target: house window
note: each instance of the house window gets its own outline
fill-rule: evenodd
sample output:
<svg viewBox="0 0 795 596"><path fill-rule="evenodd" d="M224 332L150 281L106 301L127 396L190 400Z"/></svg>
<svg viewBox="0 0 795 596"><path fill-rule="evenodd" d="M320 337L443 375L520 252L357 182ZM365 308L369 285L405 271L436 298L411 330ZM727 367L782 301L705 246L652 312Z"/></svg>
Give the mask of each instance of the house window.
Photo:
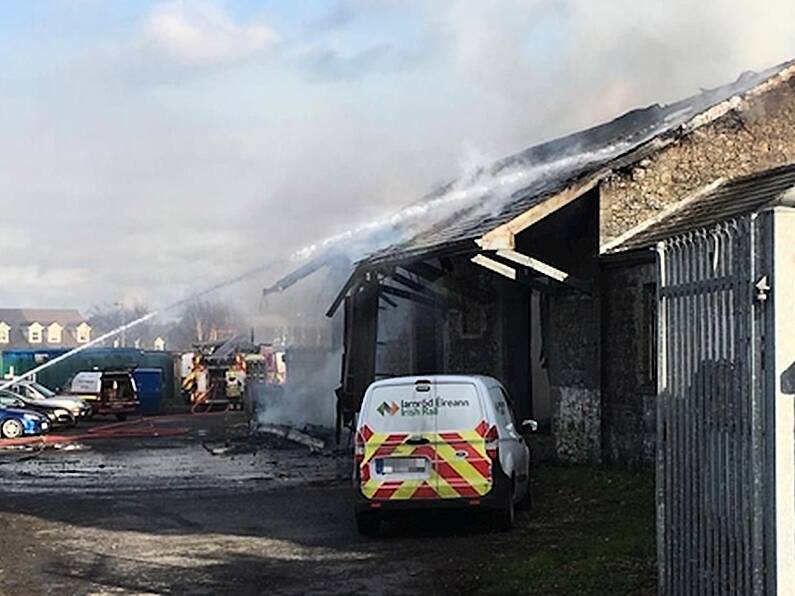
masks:
<svg viewBox="0 0 795 596"><path fill-rule="evenodd" d="M43 331L44 327L37 323L32 323L28 328L28 339L29 343L41 343L43 338Z"/></svg>
<svg viewBox="0 0 795 596"><path fill-rule="evenodd" d="M53 344L57 344L61 343L62 339L62 326L57 323L52 323L47 330L47 343Z"/></svg>
<svg viewBox="0 0 795 596"><path fill-rule="evenodd" d="M78 343L86 343L90 341L90 336L91 328L87 323L82 323L76 327L76 339Z"/></svg>
<svg viewBox="0 0 795 596"><path fill-rule="evenodd" d="M10 340L9 335L10 328L5 322L0 322L0 343L4 344L8 344Z"/></svg>
<svg viewBox="0 0 795 596"><path fill-rule="evenodd" d="M641 321L642 327L640 353L642 359L641 364L642 377L643 385L656 386L657 360L657 299L656 284L652 283L643 285L642 294L642 317Z"/></svg>

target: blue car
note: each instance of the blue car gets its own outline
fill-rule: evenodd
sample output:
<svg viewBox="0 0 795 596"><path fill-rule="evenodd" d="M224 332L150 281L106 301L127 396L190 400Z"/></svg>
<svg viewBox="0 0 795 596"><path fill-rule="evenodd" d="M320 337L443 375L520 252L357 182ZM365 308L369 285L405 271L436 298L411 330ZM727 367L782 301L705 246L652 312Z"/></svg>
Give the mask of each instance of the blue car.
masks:
<svg viewBox="0 0 795 596"><path fill-rule="evenodd" d="M0 438L7 439L15 439L27 436L33 436L43 434L49 431L50 424L46 416L33 411L10 408L4 408L0 407Z"/></svg>

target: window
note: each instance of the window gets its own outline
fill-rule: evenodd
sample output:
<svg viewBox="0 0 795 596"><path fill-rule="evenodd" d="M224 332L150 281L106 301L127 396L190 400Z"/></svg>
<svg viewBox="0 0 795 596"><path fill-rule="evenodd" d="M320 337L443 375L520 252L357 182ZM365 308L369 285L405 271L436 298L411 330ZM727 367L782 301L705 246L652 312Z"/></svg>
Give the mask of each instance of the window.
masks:
<svg viewBox="0 0 795 596"><path fill-rule="evenodd" d="M77 326L76 331L76 339L78 343L86 343L90 341L90 336L91 328L88 324L84 322Z"/></svg>
<svg viewBox="0 0 795 596"><path fill-rule="evenodd" d="M10 340L9 335L10 328L5 322L0 322L0 343L5 344L9 343Z"/></svg>
<svg viewBox="0 0 795 596"><path fill-rule="evenodd" d="M29 343L41 343L43 338L43 331L44 327L38 323L32 323L28 328L28 339Z"/></svg>
<svg viewBox="0 0 795 596"><path fill-rule="evenodd" d="M62 331L63 327L59 324L54 322L47 329L47 343L53 344L57 344L61 343L62 339Z"/></svg>
<svg viewBox="0 0 795 596"><path fill-rule="evenodd" d="M657 358L657 305L656 284L651 283L643 285L642 298L642 329L640 351L641 360L642 381L644 385L656 386Z"/></svg>

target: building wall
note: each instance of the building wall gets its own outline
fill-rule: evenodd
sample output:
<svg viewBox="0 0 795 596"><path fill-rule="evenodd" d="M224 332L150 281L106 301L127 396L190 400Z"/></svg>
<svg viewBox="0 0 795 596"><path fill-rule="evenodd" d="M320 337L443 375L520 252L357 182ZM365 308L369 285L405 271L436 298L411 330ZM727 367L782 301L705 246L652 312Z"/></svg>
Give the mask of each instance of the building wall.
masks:
<svg viewBox="0 0 795 596"><path fill-rule="evenodd" d="M656 277L654 261L650 258L643 262L633 262L614 265L606 264L602 274L603 325L602 376L602 446L604 461L635 467L653 464L655 456L656 416L656 341L654 337L656 310L650 302L656 300Z"/></svg>
<svg viewBox="0 0 795 596"><path fill-rule="evenodd" d="M795 161L795 80L784 82L762 94L748 100L738 101L733 109L712 123L703 126L651 156L609 177L601 186L600 234L602 243L616 237L653 216L665 207L704 187L718 178L748 174Z"/></svg>
<svg viewBox="0 0 795 596"><path fill-rule="evenodd" d="M552 405L552 432L555 439L555 454L560 461L598 463L601 458L601 395L599 361L600 357L599 298L571 291L563 291L550 297L549 377Z"/></svg>

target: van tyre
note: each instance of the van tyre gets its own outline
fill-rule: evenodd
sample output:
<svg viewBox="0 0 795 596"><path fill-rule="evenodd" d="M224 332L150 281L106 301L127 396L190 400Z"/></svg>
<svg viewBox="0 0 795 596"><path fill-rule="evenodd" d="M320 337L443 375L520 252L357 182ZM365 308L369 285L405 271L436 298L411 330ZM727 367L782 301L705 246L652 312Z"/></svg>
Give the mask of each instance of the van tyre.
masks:
<svg viewBox="0 0 795 596"><path fill-rule="evenodd" d="M380 519L377 513L371 512L356 512L356 522L357 530L362 536L373 537L379 535L380 525Z"/></svg>
<svg viewBox="0 0 795 596"><path fill-rule="evenodd" d="M525 487L523 496L517 505L517 509L524 511L532 509L532 498L529 479Z"/></svg>
<svg viewBox="0 0 795 596"><path fill-rule="evenodd" d="M0 436L9 439L15 439L21 437L24 433L24 428L21 422L15 419L6 419L0 426Z"/></svg>
<svg viewBox="0 0 795 596"><path fill-rule="evenodd" d="M495 510L492 517L494 529L501 532L506 532L511 530L515 521L515 506L513 500L513 486L511 486L511 490L506 491L506 501L502 508Z"/></svg>

